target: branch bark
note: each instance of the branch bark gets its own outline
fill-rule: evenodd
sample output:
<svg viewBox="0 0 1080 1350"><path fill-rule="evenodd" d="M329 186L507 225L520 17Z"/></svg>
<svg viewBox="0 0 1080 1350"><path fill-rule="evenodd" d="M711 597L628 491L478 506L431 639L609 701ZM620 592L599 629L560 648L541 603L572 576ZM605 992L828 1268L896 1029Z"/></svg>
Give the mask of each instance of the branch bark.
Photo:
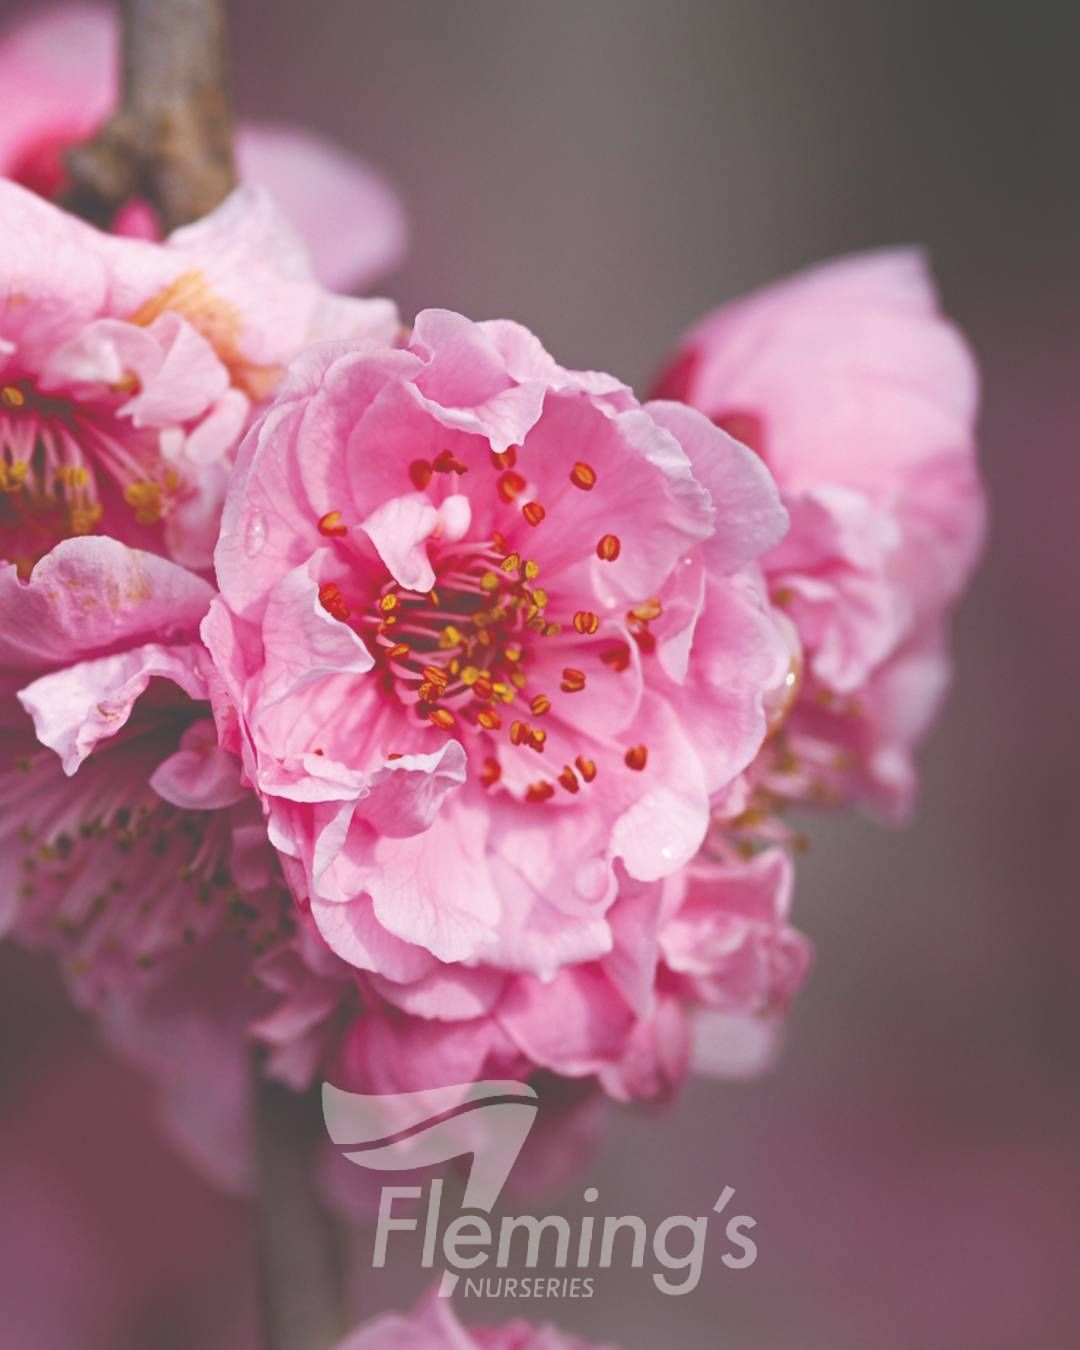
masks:
<svg viewBox="0 0 1080 1350"><path fill-rule="evenodd" d="M92 141L69 152L68 163L73 185L66 206L100 226L108 226L118 209L133 198L142 197L155 209L165 232L202 217L217 206L236 184L227 78L227 30L224 0L121 0L123 31L121 106Z"/></svg>
<svg viewBox="0 0 1080 1350"><path fill-rule="evenodd" d="M265 1350L321 1350L337 1342L345 1331L341 1271L333 1224L321 1206L312 1183L315 1163L310 1100L259 1077L255 1078L258 1185L257 1205L261 1305Z"/></svg>

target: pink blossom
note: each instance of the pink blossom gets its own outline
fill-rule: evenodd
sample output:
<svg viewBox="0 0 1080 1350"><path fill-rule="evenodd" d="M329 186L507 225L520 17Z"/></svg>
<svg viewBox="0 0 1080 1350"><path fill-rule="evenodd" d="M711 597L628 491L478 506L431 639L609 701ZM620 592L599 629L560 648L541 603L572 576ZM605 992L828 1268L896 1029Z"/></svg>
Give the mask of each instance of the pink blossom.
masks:
<svg viewBox="0 0 1080 1350"><path fill-rule="evenodd" d="M761 461L694 412L674 405L641 405L610 376L563 370L520 326L428 311L400 351L369 342L326 346L299 359L279 397L245 441L231 486L215 561L221 592L201 630L219 673L215 704L224 745L240 752L292 884L329 946L349 964L402 987L401 1004L420 995L488 1000L499 979L454 963L547 977L613 951L612 907L622 875L635 885L670 876L694 856L706 833L710 798L750 764L766 731L765 693L785 655L747 564L779 538L786 520ZM703 456L714 479L710 494L691 469Z"/></svg>
<svg viewBox="0 0 1080 1350"><path fill-rule="evenodd" d="M498 1327L466 1327L458 1319L451 1301L430 1294L408 1315L389 1314L379 1317L355 1331L338 1344L335 1350L591 1350L615 1350L612 1346L602 1346L559 1331L550 1324L534 1325L519 1319Z"/></svg>
<svg viewBox="0 0 1080 1350"><path fill-rule="evenodd" d="M349 300L328 296L311 280L302 251L260 191L242 188L208 218L171 236L164 245L104 235L11 183L0 182L0 228L8 242L0 284L0 556L18 564L22 575L60 539L100 532L202 569L209 563L233 451L256 405L275 388L284 366L305 343L326 336L395 331L396 319L390 302Z"/></svg>
<svg viewBox="0 0 1080 1350"><path fill-rule="evenodd" d="M790 534L763 559L772 601L789 620L795 653L791 693L801 686L785 724L757 771L770 791L786 799L828 802L856 797L895 815L907 809L914 787L912 751L932 718L948 678L947 619L971 572L983 535L983 495L975 460L976 368L960 334L939 312L935 291L921 254L897 250L828 263L710 314L685 338L656 391L686 401L760 454L775 475L791 518Z"/></svg>
<svg viewBox="0 0 1080 1350"><path fill-rule="evenodd" d="M347 1090L395 1094L487 1078L535 1079L538 1074L586 1081L617 1100L658 1100L673 1095L694 1060L706 1072L741 1075L749 1070L749 1046L758 1060L770 1050L783 1013L809 971L809 944L789 926L793 870L788 854L774 847L746 860L733 853L718 829L707 854L664 883L625 884L609 914L614 946L603 958L563 968L549 978L480 966L440 965L411 984L356 970L327 951L309 918L301 918L296 939L262 959L259 980L273 993L274 1006L251 1030L270 1049L267 1071L301 1090L321 1076Z"/></svg>
<svg viewBox="0 0 1080 1350"><path fill-rule="evenodd" d="M187 949L229 931L251 934L256 951L268 934L289 933L291 900L282 886L257 805L240 778L238 761L219 747L211 719L198 626L213 593L205 581L170 562L103 537L59 543L23 582L12 564L0 565L0 683L2 687L0 801L0 929L12 929L23 942L57 951L80 1002L97 1006Z"/></svg>
<svg viewBox="0 0 1080 1350"><path fill-rule="evenodd" d="M0 75L8 104L0 136L0 175L17 181L50 200L60 200L69 185L64 157L68 149L91 138L117 103L118 36L112 8L74 3L23 15L0 36ZM244 122L237 128L236 157L243 182L266 188L311 252L316 274L323 284L336 290L366 286L398 263L405 248L407 233L402 209L392 190L362 161L312 133L289 127ZM158 231L150 209L141 201L123 210L115 225L119 231L153 238Z"/></svg>

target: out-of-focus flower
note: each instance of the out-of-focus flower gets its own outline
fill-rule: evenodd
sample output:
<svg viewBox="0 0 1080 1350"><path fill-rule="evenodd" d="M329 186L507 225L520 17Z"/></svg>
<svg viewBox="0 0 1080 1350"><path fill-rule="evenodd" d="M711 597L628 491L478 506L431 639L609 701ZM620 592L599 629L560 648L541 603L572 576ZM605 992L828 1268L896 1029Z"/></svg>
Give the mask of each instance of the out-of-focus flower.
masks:
<svg viewBox="0 0 1080 1350"><path fill-rule="evenodd" d="M609 913L619 890L673 875L696 854L708 827L710 799L750 764L766 732L765 691L787 659L747 564L780 537L786 522L770 477L758 459L693 411L665 403L643 407L612 377L562 370L526 330L507 322L476 324L449 312L427 311L402 350L371 343L329 346L300 358L280 396L244 442L215 559L221 592L201 630L220 674L214 699L224 746L241 754L294 889L329 946L349 964L395 987L395 1003L430 1017L484 1014L501 992L501 970L556 980L599 1022L608 1015L572 969L612 954L617 943ZM711 492L694 477L698 461L707 461Z"/></svg>
<svg viewBox="0 0 1080 1350"><path fill-rule="evenodd" d="M58 952L80 1003L98 1006L118 987L129 986L176 954L222 933L245 934L255 952L290 933L290 899L279 878L256 803L240 780L238 761L219 748L209 712L198 626L213 592L202 579L165 559L132 550L109 538L86 538L62 542L22 581L11 564L0 566L2 717L0 724L0 837L0 923L29 944Z"/></svg>
<svg viewBox="0 0 1080 1350"><path fill-rule="evenodd" d="M310 276L302 249L261 191L240 188L212 215L159 244L105 235L10 182L0 182L0 230L8 241L0 279L0 557L17 564L22 575L61 538L102 533L200 568L208 567L233 451L253 410L276 387L284 366L306 343L324 337L374 332L392 336L397 318L390 302L343 299L326 294Z"/></svg>
<svg viewBox="0 0 1080 1350"><path fill-rule="evenodd" d="M410 1315L391 1314L382 1316L355 1331L338 1344L335 1350L615 1350L610 1344L603 1346L562 1332L550 1324L534 1325L519 1319L498 1327L466 1327L457 1318L452 1302L432 1294L426 1297Z"/></svg>
<svg viewBox="0 0 1080 1350"><path fill-rule="evenodd" d="M69 149L91 138L115 107L117 100L118 31L113 10L95 5L69 5L21 17L0 34L0 76L5 92L6 112L0 132L0 175L16 180L49 200L60 200L69 186L64 156ZM310 250L316 275L324 285L336 289L364 288L398 263L407 243L403 210L390 187L360 160L314 134L292 127L242 123L236 131L236 158L242 182L266 188ZM143 202L122 210L115 225L119 231L153 237L157 229L151 211Z"/></svg>
<svg viewBox="0 0 1080 1350"><path fill-rule="evenodd" d="M856 798L894 816L909 808L915 781L912 752L933 716L948 678L947 619L971 572L983 535L984 501L975 459L974 428L978 392L975 365L959 332L941 316L924 260L918 252L895 250L829 263L714 312L689 333L656 388L657 394L686 401L757 452L775 475L791 518L790 534L763 559L772 601L789 622L795 657L783 722L756 771L757 781L772 797L829 804Z"/></svg>

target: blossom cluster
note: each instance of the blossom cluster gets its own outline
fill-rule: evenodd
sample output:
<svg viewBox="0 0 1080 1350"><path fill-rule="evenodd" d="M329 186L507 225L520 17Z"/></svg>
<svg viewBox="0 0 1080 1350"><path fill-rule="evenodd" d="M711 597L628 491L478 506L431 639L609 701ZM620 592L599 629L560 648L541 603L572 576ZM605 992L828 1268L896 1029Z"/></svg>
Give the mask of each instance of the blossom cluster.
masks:
<svg viewBox="0 0 1080 1350"><path fill-rule="evenodd" d="M7 240L0 285L0 925L20 941L57 952L74 992L132 1052L159 1066L196 1044L182 1071L197 1092L225 1045L259 1043L266 1072L300 1090L319 1078L376 1093L541 1073L590 1082L618 1101L668 1096L692 1067L739 1070L763 1055L810 966L810 945L790 924L799 807L861 804L897 818L912 804L915 751L948 680L948 619L979 554L983 503L973 447L978 378L964 339L941 314L923 256L895 250L828 264L716 312L688 333L645 401L612 375L563 368L524 326L428 309L403 326L392 304L333 292L398 253L396 206L363 168L278 132L240 165L270 189L244 184L213 215L162 240L136 210L100 233L59 206L63 147L87 135L114 95L109 87L66 105L72 72L52 69L25 34L1 56L27 88L26 114L0 149L0 229ZM305 218L286 223L272 196L275 177L294 182L303 161Z"/></svg>

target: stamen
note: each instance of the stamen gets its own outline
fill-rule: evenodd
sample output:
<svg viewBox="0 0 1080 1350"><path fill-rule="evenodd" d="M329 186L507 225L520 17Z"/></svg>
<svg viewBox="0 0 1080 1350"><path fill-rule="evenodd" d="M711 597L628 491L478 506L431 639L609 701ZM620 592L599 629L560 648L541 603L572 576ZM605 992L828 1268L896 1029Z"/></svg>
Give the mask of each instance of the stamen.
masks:
<svg viewBox="0 0 1080 1350"><path fill-rule="evenodd" d="M11 463L0 459L0 492L9 493L15 493L22 489L27 480L29 469L29 462L25 460L15 460Z"/></svg>
<svg viewBox="0 0 1080 1350"><path fill-rule="evenodd" d="M594 469L586 463L579 461L573 467L570 474L570 480L572 484L582 490L589 491L596 485L597 475Z"/></svg>
<svg viewBox="0 0 1080 1350"><path fill-rule="evenodd" d="M551 708L551 701L546 695L540 694L533 698L530 704L530 709L533 714L537 716L542 716L549 712Z"/></svg>
<svg viewBox="0 0 1080 1350"><path fill-rule="evenodd" d="M582 691L586 684L586 678L584 673L574 668L565 668L562 673L563 677L560 687L563 692L569 693Z"/></svg>
<svg viewBox="0 0 1080 1350"><path fill-rule="evenodd" d="M586 784L590 783L596 778L597 772L597 767L594 761L579 755L575 760L575 765L583 780Z"/></svg>
<svg viewBox="0 0 1080 1350"><path fill-rule="evenodd" d="M160 486L153 481L142 481L128 484L123 490L124 501L133 508L137 524L154 525L160 520L162 512L162 496ZM84 466L71 466L79 469Z"/></svg>
<svg viewBox="0 0 1080 1350"><path fill-rule="evenodd" d="M566 765L560 773L558 779L559 783L570 793L577 793L580 789L580 784L574 770L570 765Z"/></svg>
<svg viewBox="0 0 1080 1350"><path fill-rule="evenodd" d="M510 470L502 473L497 481L497 491L502 500L507 503L511 502L526 488L526 481L515 471Z"/></svg>
<svg viewBox="0 0 1080 1350"><path fill-rule="evenodd" d="M387 614L392 613L397 607L399 602L397 594L393 592L389 592L380 598L378 603L378 607L382 613Z"/></svg>
<svg viewBox="0 0 1080 1350"><path fill-rule="evenodd" d="M647 747L643 745L640 745L629 748L625 755L625 762L630 769L637 771L642 771L646 766L648 754Z"/></svg>
<svg viewBox="0 0 1080 1350"><path fill-rule="evenodd" d="M493 709L489 708L483 708L477 716L477 723L487 731L495 731L501 728L502 724L502 720L498 713Z"/></svg>
<svg viewBox="0 0 1080 1350"><path fill-rule="evenodd" d="M317 526L319 533L327 537L344 537L348 531L339 511L334 510L324 514L319 520Z"/></svg>
<svg viewBox="0 0 1080 1350"><path fill-rule="evenodd" d="M614 561L619 557L621 550L621 543L618 537L613 534L605 534L597 544L597 556L604 561Z"/></svg>
<svg viewBox="0 0 1080 1350"><path fill-rule="evenodd" d="M595 613L587 611L577 611L573 618L573 626L580 635L591 635L596 633L599 627L600 619Z"/></svg>
<svg viewBox="0 0 1080 1350"><path fill-rule="evenodd" d="M422 492L429 485L434 471L432 466L427 460L417 459L410 464L408 470L410 479L416 489Z"/></svg>
<svg viewBox="0 0 1080 1350"><path fill-rule="evenodd" d="M449 449L445 449L436 456L432 466L435 473L448 473L452 472L460 476L467 472L467 466L463 463Z"/></svg>
<svg viewBox="0 0 1080 1350"><path fill-rule="evenodd" d="M551 783L544 779L529 785L526 792L526 800L530 802L543 802L554 796L555 790Z"/></svg>
<svg viewBox="0 0 1080 1350"><path fill-rule="evenodd" d="M658 598L654 597L643 602L628 612L628 619L646 623L659 618L662 612L662 607Z"/></svg>
<svg viewBox="0 0 1080 1350"><path fill-rule="evenodd" d="M319 587L318 596L319 602L327 612L340 621L345 622L350 616L350 611L341 594L339 587L334 583L325 583Z"/></svg>
<svg viewBox="0 0 1080 1350"><path fill-rule="evenodd" d="M451 729L455 724L455 720L453 714L448 710L444 708L437 708L430 711L428 715L429 719L433 724L440 729L447 730Z"/></svg>
<svg viewBox="0 0 1080 1350"><path fill-rule="evenodd" d="M523 515L527 523L531 526L536 527L544 520L546 513L542 505L536 501L529 501L523 508Z"/></svg>

